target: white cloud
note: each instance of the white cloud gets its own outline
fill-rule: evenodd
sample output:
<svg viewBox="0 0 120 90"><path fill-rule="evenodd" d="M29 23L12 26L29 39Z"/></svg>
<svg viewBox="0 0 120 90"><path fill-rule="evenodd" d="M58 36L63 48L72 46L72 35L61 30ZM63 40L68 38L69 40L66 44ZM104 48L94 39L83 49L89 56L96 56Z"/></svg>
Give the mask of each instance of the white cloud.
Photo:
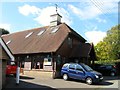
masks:
<svg viewBox="0 0 120 90"><path fill-rule="evenodd" d="M62 22L66 22L68 25L72 24L72 19L67 11L63 8L59 8L58 10L60 14L62 17Z"/></svg>
<svg viewBox="0 0 120 90"><path fill-rule="evenodd" d="M56 12L55 7L51 6L49 7L48 7L41 9L41 11L40 15L36 18L33 20L35 20L40 24L45 25L49 25L51 20L50 15L57 13ZM62 22L65 22L70 25L72 22L68 12L63 8L58 8L58 11L59 13L62 17Z"/></svg>
<svg viewBox="0 0 120 90"><path fill-rule="evenodd" d="M57 13L56 12L56 8L53 6L46 7L44 8L39 8L34 6L27 5L27 4L18 8L20 13L26 16L30 15L31 14L36 15L36 17L32 19L38 22L40 24L44 26L47 25L49 25L51 20L50 15ZM62 17L62 22L66 22L69 26L72 22L71 18L68 12L63 8L58 8L58 11L59 13Z"/></svg>
<svg viewBox="0 0 120 90"><path fill-rule="evenodd" d="M95 19L100 23L105 23L108 22L104 19L102 19L98 17Z"/></svg>
<svg viewBox="0 0 120 90"><path fill-rule="evenodd" d="M6 30L10 31L11 27L11 25L9 24L0 24L0 28L2 28Z"/></svg>
<svg viewBox="0 0 120 90"><path fill-rule="evenodd" d="M100 0L95 1L97 0L81 0L80 5L81 6L76 6L69 4L68 7L71 11L79 17L81 18L79 19L91 19L103 14L116 13L117 13L118 9L118 1L120 0L104 0L106 1Z"/></svg>
<svg viewBox="0 0 120 90"><path fill-rule="evenodd" d="M106 32L99 31L95 30L91 31L89 31L85 32L85 35L89 41L94 43L95 46L98 42L102 41L105 36L106 36Z"/></svg>
<svg viewBox="0 0 120 90"><path fill-rule="evenodd" d="M72 11L74 13L79 17L82 19L90 19L95 17L101 14L101 11L97 8L94 6L90 6L87 8L83 8L83 9L76 7L72 5L68 5L68 6Z"/></svg>
<svg viewBox="0 0 120 90"><path fill-rule="evenodd" d="M26 5L18 7L19 12L24 15L27 16L30 14L31 14L35 15L40 13L41 9L40 9L35 6L31 6L27 4Z"/></svg>

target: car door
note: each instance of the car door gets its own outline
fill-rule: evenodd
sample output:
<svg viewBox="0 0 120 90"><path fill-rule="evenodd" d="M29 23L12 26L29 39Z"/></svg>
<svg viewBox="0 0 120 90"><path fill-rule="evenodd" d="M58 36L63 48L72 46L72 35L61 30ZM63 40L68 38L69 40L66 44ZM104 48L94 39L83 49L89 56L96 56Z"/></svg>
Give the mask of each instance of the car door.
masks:
<svg viewBox="0 0 120 90"><path fill-rule="evenodd" d="M102 65L104 66L100 66L99 71L101 73L104 75L105 75L109 72L106 70L106 66Z"/></svg>
<svg viewBox="0 0 120 90"><path fill-rule="evenodd" d="M112 66L110 65L106 65L105 73L106 72L108 73L105 75L110 75L110 74L112 70Z"/></svg>
<svg viewBox="0 0 120 90"><path fill-rule="evenodd" d="M74 78L75 80L76 76L75 65L76 64L70 64L69 66L68 73L70 78Z"/></svg>
<svg viewBox="0 0 120 90"><path fill-rule="evenodd" d="M85 78L85 74L84 70L80 65L76 65L76 75L77 79L84 80Z"/></svg>

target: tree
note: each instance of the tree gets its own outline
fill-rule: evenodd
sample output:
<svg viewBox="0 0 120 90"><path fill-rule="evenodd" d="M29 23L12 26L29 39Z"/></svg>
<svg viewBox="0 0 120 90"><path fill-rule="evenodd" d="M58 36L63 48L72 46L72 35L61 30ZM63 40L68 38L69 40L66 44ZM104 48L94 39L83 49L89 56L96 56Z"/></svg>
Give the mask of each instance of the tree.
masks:
<svg viewBox="0 0 120 90"><path fill-rule="evenodd" d="M106 42L100 41L95 47L95 49L98 61L99 60L105 60L109 59L108 51L108 47Z"/></svg>
<svg viewBox="0 0 120 90"><path fill-rule="evenodd" d="M116 25L118 26L113 27L109 30L107 32L107 36L102 40L104 41L99 42L95 47L96 52L98 59L103 60L115 60L119 58L120 48L120 30L119 29L120 25Z"/></svg>
<svg viewBox="0 0 120 90"><path fill-rule="evenodd" d="M8 33L10 32L2 28L0 28L0 35L6 34L10 34Z"/></svg>
<svg viewBox="0 0 120 90"><path fill-rule="evenodd" d="M118 59L118 55L120 50L120 37L119 39L120 35L120 30L119 29L120 25L113 27L109 30L108 29L107 35L108 36L104 38L104 42L106 42L109 47L109 51L107 52L109 52L109 56L110 58L108 59Z"/></svg>

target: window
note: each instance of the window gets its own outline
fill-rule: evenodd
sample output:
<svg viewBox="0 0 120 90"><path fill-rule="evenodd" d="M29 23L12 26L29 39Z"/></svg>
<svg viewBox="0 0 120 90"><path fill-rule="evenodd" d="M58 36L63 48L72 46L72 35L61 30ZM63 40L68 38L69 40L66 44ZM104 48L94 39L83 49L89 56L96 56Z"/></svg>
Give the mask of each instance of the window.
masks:
<svg viewBox="0 0 120 90"><path fill-rule="evenodd" d="M56 33L59 29L59 27L57 26L55 27L51 27L51 33Z"/></svg>
<svg viewBox="0 0 120 90"><path fill-rule="evenodd" d="M68 64L64 64L63 67L63 68L67 68L68 66Z"/></svg>
<svg viewBox="0 0 120 90"><path fill-rule="evenodd" d="M38 36L43 34L45 31L45 29L41 30L40 31L37 35L38 35Z"/></svg>
<svg viewBox="0 0 120 90"><path fill-rule="evenodd" d="M50 65L51 67L52 63L52 58L44 58L44 65L47 66L48 65L49 66Z"/></svg>
<svg viewBox="0 0 120 90"><path fill-rule="evenodd" d="M87 65L83 64L82 65L84 68L85 69L88 71L93 71L93 69Z"/></svg>
<svg viewBox="0 0 120 90"><path fill-rule="evenodd" d="M31 32L24 37L27 38L33 34L33 32Z"/></svg>
<svg viewBox="0 0 120 90"><path fill-rule="evenodd" d="M72 40L69 36L68 38L68 44L71 49L72 47Z"/></svg>
<svg viewBox="0 0 120 90"><path fill-rule="evenodd" d="M51 62L51 58L48 58L48 62Z"/></svg>
<svg viewBox="0 0 120 90"><path fill-rule="evenodd" d="M11 40L8 41L8 42L5 43L7 44L11 43Z"/></svg>
<svg viewBox="0 0 120 90"><path fill-rule="evenodd" d="M75 65L73 64L72 63L69 67L69 69L71 69L75 70Z"/></svg>
<svg viewBox="0 0 120 90"><path fill-rule="evenodd" d="M107 68L105 69L112 69L112 67L113 66L109 65L104 66Z"/></svg>
<svg viewBox="0 0 120 90"><path fill-rule="evenodd" d="M11 65L14 66L17 64L15 62L11 62Z"/></svg>
<svg viewBox="0 0 120 90"><path fill-rule="evenodd" d="M79 65L77 65L76 68L76 70L83 71L83 68Z"/></svg>

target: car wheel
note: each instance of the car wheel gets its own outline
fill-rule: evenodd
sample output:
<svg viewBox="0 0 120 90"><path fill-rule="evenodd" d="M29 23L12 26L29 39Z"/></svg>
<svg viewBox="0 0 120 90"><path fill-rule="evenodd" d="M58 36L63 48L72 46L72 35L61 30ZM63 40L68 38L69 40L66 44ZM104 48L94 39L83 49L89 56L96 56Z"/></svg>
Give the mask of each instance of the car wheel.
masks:
<svg viewBox="0 0 120 90"><path fill-rule="evenodd" d="M63 78L64 80L68 80L68 78L69 78L67 74L63 74Z"/></svg>
<svg viewBox="0 0 120 90"><path fill-rule="evenodd" d="M115 72L111 72L110 74L111 76L115 76Z"/></svg>
<svg viewBox="0 0 120 90"><path fill-rule="evenodd" d="M94 82L93 81L91 77L87 77L86 79L86 83L90 85Z"/></svg>

